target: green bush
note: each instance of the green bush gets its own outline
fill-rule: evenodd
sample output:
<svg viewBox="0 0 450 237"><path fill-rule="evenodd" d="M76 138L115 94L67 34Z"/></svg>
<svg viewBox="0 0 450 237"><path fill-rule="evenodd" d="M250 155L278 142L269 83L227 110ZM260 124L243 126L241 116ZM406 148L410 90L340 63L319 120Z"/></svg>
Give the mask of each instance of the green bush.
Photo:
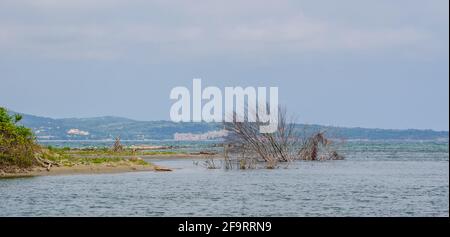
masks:
<svg viewBox="0 0 450 237"><path fill-rule="evenodd" d="M35 152L38 147L36 144L34 136L31 129L25 127L17 124L22 118L22 116L17 114L12 116L8 114L8 111L4 108L0 106L0 168L7 166L29 167L33 165L35 160L34 156Z"/></svg>

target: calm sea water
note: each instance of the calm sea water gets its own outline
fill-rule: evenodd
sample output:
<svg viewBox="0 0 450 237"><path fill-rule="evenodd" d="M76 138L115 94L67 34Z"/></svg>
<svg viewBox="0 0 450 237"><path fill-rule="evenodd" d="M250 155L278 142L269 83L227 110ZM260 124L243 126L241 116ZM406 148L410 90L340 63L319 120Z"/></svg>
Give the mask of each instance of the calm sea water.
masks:
<svg viewBox="0 0 450 237"><path fill-rule="evenodd" d="M311 162L297 162L288 167L271 170L261 169L240 171L210 170L194 165L192 160L168 159L151 160L152 162L174 168L173 172L144 172L113 174L51 176L30 178L0 179L0 216L444 216L449 217L449 156L448 143L350 142L341 149L348 159L341 161Z"/></svg>

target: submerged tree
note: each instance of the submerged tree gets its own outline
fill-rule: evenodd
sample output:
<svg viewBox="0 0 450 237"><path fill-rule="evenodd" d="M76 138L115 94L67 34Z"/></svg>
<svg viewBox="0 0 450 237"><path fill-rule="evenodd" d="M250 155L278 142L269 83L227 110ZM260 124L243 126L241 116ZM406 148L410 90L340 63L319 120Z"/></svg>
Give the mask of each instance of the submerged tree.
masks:
<svg viewBox="0 0 450 237"><path fill-rule="evenodd" d="M325 137L325 132L318 132L309 137L310 138L305 139L298 153L299 159L304 160L340 160L345 158L335 150L331 147L332 141Z"/></svg>
<svg viewBox="0 0 450 237"><path fill-rule="evenodd" d="M242 163L247 163L252 164L254 160L259 161L264 161L267 168L275 168L278 162L282 161L283 162L295 160L295 151L294 149L298 143L297 137L295 134L294 124L287 121L285 110L279 109L278 126L276 132L272 133L260 133L260 126L265 124L261 122L250 122L246 119L237 120L237 115L233 113L233 121L225 123L225 129L229 132L225 143L236 151L242 154L240 167L243 167ZM260 121L258 114L255 113L256 121Z"/></svg>
<svg viewBox="0 0 450 237"><path fill-rule="evenodd" d="M286 110L280 107L279 109L277 130L273 133L260 133L259 128L265 123L259 122L258 114L254 114L257 122L250 122L246 119L237 119L236 113L233 114L232 122L224 122L225 128L228 132L224 145L225 149L225 159L226 167L232 167L229 153L234 153L237 166L242 169L253 167L257 162L264 163L266 168L275 168L281 162L290 162L294 160L320 160L343 159L343 156L339 155L337 151L333 149L331 140L327 139L324 132L316 132L311 135L301 134L292 119L288 121Z"/></svg>

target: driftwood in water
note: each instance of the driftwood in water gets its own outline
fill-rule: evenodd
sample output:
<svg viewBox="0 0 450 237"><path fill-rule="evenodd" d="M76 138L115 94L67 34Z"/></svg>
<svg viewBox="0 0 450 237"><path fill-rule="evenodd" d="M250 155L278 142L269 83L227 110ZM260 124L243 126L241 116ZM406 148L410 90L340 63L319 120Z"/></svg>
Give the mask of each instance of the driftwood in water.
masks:
<svg viewBox="0 0 450 237"><path fill-rule="evenodd" d="M159 171L168 172L172 171L172 169L160 167L155 167L155 171Z"/></svg>

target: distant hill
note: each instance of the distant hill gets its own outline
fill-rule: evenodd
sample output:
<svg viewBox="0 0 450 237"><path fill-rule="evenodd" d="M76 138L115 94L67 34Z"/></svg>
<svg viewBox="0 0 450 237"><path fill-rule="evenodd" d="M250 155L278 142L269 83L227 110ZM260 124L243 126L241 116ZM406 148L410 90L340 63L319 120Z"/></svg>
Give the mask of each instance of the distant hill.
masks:
<svg viewBox="0 0 450 237"><path fill-rule="evenodd" d="M222 129L221 123L176 123L169 121L138 121L126 118L107 116L103 117L55 119L30 115L22 113L23 117L22 124L33 129L39 140L99 140L112 139L118 135L124 140L158 140L173 139L175 133L188 133L199 134ZM398 130L355 128L332 127L317 125L297 125L298 130L308 133L313 131L326 130L330 137L352 140L354 139L363 140L439 140L448 141L449 135L449 131L417 130Z"/></svg>

